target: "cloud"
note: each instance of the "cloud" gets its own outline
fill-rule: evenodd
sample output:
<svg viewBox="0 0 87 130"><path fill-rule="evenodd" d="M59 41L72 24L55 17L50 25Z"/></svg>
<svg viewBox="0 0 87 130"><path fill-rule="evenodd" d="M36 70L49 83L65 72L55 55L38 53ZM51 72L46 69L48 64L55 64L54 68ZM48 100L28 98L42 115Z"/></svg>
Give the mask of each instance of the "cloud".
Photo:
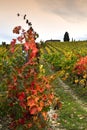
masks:
<svg viewBox="0 0 87 130"><path fill-rule="evenodd" d="M87 0L36 0L40 6L44 11L49 11L47 12L53 13L59 16L65 20L71 22L76 22L82 20L80 19L84 19L87 20L87 12L86 14L87 10Z"/></svg>

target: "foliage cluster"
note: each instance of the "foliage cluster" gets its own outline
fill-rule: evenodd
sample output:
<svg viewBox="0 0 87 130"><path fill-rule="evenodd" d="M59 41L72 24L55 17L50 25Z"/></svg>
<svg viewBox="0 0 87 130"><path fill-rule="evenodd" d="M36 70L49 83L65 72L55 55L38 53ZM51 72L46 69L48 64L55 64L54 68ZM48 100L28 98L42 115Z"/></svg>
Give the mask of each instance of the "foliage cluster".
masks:
<svg viewBox="0 0 87 130"><path fill-rule="evenodd" d="M29 29L27 31L22 28L21 26L17 26L13 29L13 33L15 33L21 36L16 37L18 38L16 39L12 39L10 46L10 50L7 51L8 55L7 53L6 57L2 58L3 64L1 64L1 74L0 79L4 80L1 82L3 83L4 82L5 89L7 92L6 106L7 114L10 115L11 120L10 129L15 130L24 129L22 130L35 129L45 129L47 126L47 121L49 120L47 112L49 111L50 107L54 101L54 93L52 88L50 84L50 78L43 75L43 68L41 64L39 64L37 58L39 50L35 41L38 36L37 34L32 27L32 24L26 19L26 15L24 15L24 19L28 25ZM21 41L19 42L22 43L22 48L21 45L17 49L17 46L15 45L17 41ZM20 14L17 15L20 16Z"/></svg>

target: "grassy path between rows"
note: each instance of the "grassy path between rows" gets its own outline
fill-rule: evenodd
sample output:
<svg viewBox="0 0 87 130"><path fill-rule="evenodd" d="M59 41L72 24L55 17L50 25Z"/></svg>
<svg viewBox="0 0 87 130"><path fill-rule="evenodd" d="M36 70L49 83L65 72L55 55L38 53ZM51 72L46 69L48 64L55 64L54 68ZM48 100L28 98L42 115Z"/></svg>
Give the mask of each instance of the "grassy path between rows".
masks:
<svg viewBox="0 0 87 130"><path fill-rule="evenodd" d="M71 88L67 85L59 78L57 78L57 79L59 83L64 89L64 91L65 91L71 94L73 98L74 100L75 98L75 100L79 105L80 103L81 108L85 110L87 113L87 103L86 103L79 99Z"/></svg>
<svg viewBox="0 0 87 130"><path fill-rule="evenodd" d="M54 130L87 130L87 110L86 106L84 106L83 102L76 97L73 92L70 88L70 87L63 83L59 78L58 76L52 83L52 85L54 88L55 93L56 97L57 97L61 100L62 104L62 109L58 111L58 116L59 114L57 121L56 121L58 125L56 126ZM46 75L50 75L55 73L50 69L50 64L49 66L47 62L43 62L44 67L46 70Z"/></svg>

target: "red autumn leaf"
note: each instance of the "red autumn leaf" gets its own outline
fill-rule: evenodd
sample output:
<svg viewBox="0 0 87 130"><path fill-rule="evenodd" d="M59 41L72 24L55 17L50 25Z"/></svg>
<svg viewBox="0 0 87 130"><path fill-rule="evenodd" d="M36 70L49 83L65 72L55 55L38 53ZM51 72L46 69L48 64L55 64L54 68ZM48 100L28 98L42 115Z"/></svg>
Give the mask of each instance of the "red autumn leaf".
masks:
<svg viewBox="0 0 87 130"><path fill-rule="evenodd" d="M42 109L45 105L46 104L42 101L41 100L39 104Z"/></svg>
<svg viewBox="0 0 87 130"><path fill-rule="evenodd" d="M11 44L13 47L15 45L16 41L16 39L12 39Z"/></svg>
<svg viewBox="0 0 87 130"><path fill-rule="evenodd" d="M30 128L32 127L32 123L28 123L27 127L28 125L28 128Z"/></svg>
<svg viewBox="0 0 87 130"><path fill-rule="evenodd" d="M13 29L13 33L19 34L20 32L19 31L21 30L21 26L18 26Z"/></svg>
<svg viewBox="0 0 87 130"><path fill-rule="evenodd" d="M17 39L18 41L22 43L22 40L25 38L23 36L19 36Z"/></svg>
<svg viewBox="0 0 87 130"><path fill-rule="evenodd" d="M43 93L44 91L44 87L39 87L41 86L37 85L36 88L38 92Z"/></svg>
<svg viewBox="0 0 87 130"><path fill-rule="evenodd" d="M18 123L23 125L25 122L24 118L20 118L18 121Z"/></svg>
<svg viewBox="0 0 87 130"><path fill-rule="evenodd" d="M13 76L14 83L15 82L17 81L17 77L15 76Z"/></svg>
<svg viewBox="0 0 87 130"><path fill-rule="evenodd" d="M22 101L20 103L19 101L19 105L23 108L26 109L26 102Z"/></svg>
<svg viewBox="0 0 87 130"><path fill-rule="evenodd" d="M13 52L14 54L14 50L15 50L13 46L10 50L12 54Z"/></svg>
<svg viewBox="0 0 87 130"><path fill-rule="evenodd" d="M25 93L24 92L20 92L18 95L18 99L21 101L24 100L25 96Z"/></svg>
<svg viewBox="0 0 87 130"><path fill-rule="evenodd" d="M53 100L54 96L54 94L52 93L49 94L49 99Z"/></svg>
<svg viewBox="0 0 87 130"><path fill-rule="evenodd" d="M38 108L35 104L34 106L30 107L30 114L32 115L36 115L38 112Z"/></svg>
<svg viewBox="0 0 87 130"><path fill-rule="evenodd" d="M12 121L14 122L11 122L10 127L9 125L10 129L14 129L14 128L16 125L16 121Z"/></svg>
<svg viewBox="0 0 87 130"><path fill-rule="evenodd" d="M24 50L27 51L29 50L29 42L25 42L27 43L24 43Z"/></svg>
<svg viewBox="0 0 87 130"><path fill-rule="evenodd" d="M32 94L33 95L37 95L37 90L33 89L31 90Z"/></svg>
<svg viewBox="0 0 87 130"><path fill-rule="evenodd" d="M15 50L14 46L15 48L16 39L12 39L11 44L11 48L10 49L13 54L14 52L14 48Z"/></svg>
<svg viewBox="0 0 87 130"><path fill-rule="evenodd" d="M9 106L13 107L15 105L12 103L10 103Z"/></svg>
<svg viewBox="0 0 87 130"><path fill-rule="evenodd" d="M55 112L52 116L52 119L56 120L58 118L58 114L56 113Z"/></svg>
<svg viewBox="0 0 87 130"><path fill-rule="evenodd" d="M43 97L43 101L46 101L48 96L44 94Z"/></svg>
<svg viewBox="0 0 87 130"><path fill-rule="evenodd" d="M32 59L36 57L38 50L37 48L33 48L33 49L30 55L30 59L31 57Z"/></svg>
<svg viewBox="0 0 87 130"><path fill-rule="evenodd" d="M27 100L27 104L28 106L32 106L36 104L35 98L34 100L32 97L28 97Z"/></svg>
<svg viewBox="0 0 87 130"><path fill-rule="evenodd" d="M45 120L47 120L47 112L42 112L42 114Z"/></svg>

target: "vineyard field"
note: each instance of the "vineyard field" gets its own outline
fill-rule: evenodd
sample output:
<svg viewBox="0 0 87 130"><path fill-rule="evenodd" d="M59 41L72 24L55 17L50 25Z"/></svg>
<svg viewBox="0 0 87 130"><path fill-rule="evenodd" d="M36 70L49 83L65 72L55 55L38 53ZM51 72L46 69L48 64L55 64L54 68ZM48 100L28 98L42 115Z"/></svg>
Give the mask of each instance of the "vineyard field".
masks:
<svg viewBox="0 0 87 130"><path fill-rule="evenodd" d="M86 57L87 53L87 42L53 42L53 43L51 42L47 42L45 45L44 49L43 47L43 51L44 53L43 54L44 60L48 62L50 65L51 63L51 68L56 72L57 72L59 77L65 82L68 83L75 92L80 98L86 102L87 102L87 67L85 71L80 74L77 74L77 69L75 72L75 67L77 63L81 58ZM81 66L84 64L83 62Z"/></svg>
<svg viewBox="0 0 87 130"><path fill-rule="evenodd" d="M59 110L58 111L57 128L63 130L61 129L70 130L86 130L87 128L87 109L83 109L87 107L87 69L85 65L85 69L83 65L87 63L87 62L85 62L87 54L87 42L48 42L41 45L40 46L40 53L39 62L38 66L43 66L43 71L42 73L47 76L51 76L53 77L53 81L52 84L55 94L56 97L60 100L62 104L62 108ZM22 50L22 46L20 45L16 45L15 49L15 53L11 55L9 51L9 46L0 46L0 81L2 81L0 85L0 102L1 100L0 107L2 111L4 108L4 113L2 112L1 111L0 115L5 115L6 111L3 105L4 100L6 100L6 98L7 88L6 83L9 78L14 70L14 69L16 66L20 68L26 61L26 55ZM72 98L75 96L71 94L73 93L69 93L64 89L67 89L62 86L65 84L68 85L69 88L68 89L72 91L70 92L74 91L73 92L77 98L78 99ZM76 71L76 69L77 65L82 66L83 66L83 68L79 67L81 70L78 74L78 67ZM61 80L64 84L62 84L58 81ZM78 64L78 63L82 58L82 62ZM78 100L82 101L80 102L82 103L78 103ZM54 130L56 130L55 127Z"/></svg>

